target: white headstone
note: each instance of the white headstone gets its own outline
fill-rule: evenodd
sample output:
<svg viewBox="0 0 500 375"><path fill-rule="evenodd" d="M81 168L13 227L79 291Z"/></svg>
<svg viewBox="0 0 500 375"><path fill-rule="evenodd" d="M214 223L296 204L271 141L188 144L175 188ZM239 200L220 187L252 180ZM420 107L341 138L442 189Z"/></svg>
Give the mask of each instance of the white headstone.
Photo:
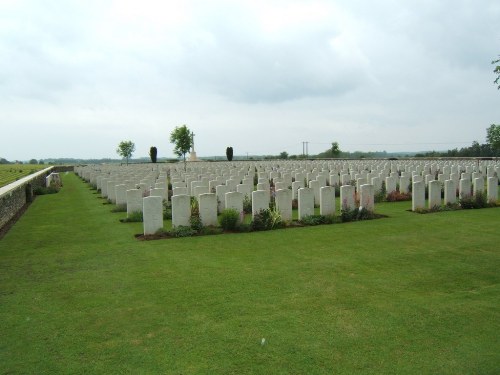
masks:
<svg viewBox="0 0 500 375"><path fill-rule="evenodd" d="M369 211L373 211L374 209L374 186L370 184L364 184L360 186L360 207L361 207Z"/></svg>
<svg viewBox="0 0 500 375"><path fill-rule="evenodd" d="M284 221L292 221L292 191L287 188L285 189L281 189L276 191L275 200L276 206L276 210L280 212L281 216Z"/></svg>
<svg viewBox="0 0 500 375"><path fill-rule="evenodd" d="M441 205L441 184L440 182L436 180L431 180L433 181L429 181L428 190L428 208L431 209L442 206Z"/></svg>
<svg viewBox="0 0 500 375"><path fill-rule="evenodd" d="M385 179L386 189L386 193L389 194L397 190L397 180L396 178L391 176L392 177L386 177Z"/></svg>
<svg viewBox="0 0 500 375"><path fill-rule="evenodd" d="M311 180L313 181L309 181L309 188L313 191L314 199L314 206L319 206L320 202L320 182L317 180Z"/></svg>
<svg viewBox="0 0 500 375"><path fill-rule="evenodd" d="M450 204L455 204L456 202L456 186L454 181L452 180L445 180L444 187L444 203L445 205Z"/></svg>
<svg viewBox="0 0 500 375"><path fill-rule="evenodd" d="M323 215L334 215L335 213L335 187L331 186L327 187L321 187L320 190L320 214Z"/></svg>
<svg viewBox="0 0 500 375"><path fill-rule="evenodd" d="M478 192L480 193L484 192L484 181L483 177L477 177L473 179L473 195L475 196Z"/></svg>
<svg viewBox="0 0 500 375"><path fill-rule="evenodd" d="M423 181L419 181L417 182L413 182L412 189L412 211L416 211L416 210L425 208L425 185Z"/></svg>
<svg viewBox="0 0 500 375"><path fill-rule="evenodd" d="M176 187L174 188L173 189L173 195L187 195L188 191L189 190L185 187Z"/></svg>
<svg viewBox="0 0 500 375"><path fill-rule="evenodd" d="M470 197L471 195L471 180L467 178L465 179L460 179L459 184L459 197L460 199L464 199Z"/></svg>
<svg viewBox="0 0 500 375"><path fill-rule="evenodd" d="M201 223L205 226L215 226L218 224L217 217L217 201L216 194L211 193L199 194L199 211Z"/></svg>
<svg viewBox="0 0 500 375"><path fill-rule="evenodd" d="M494 176L490 177L488 177L487 182L487 198L488 202L493 203L495 203L498 199L498 177Z"/></svg>
<svg viewBox="0 0 500 375"><path fill-rule="evenodd" d="M143 199L141 190L137 189L131 189L126 191L127 207L127 217L129 217L132 213L137 212L142 212L143 206L142 197Z"/></svg>
<svg viewBox="0 0 500 375"><path fill-rule="evenodd" d="M252 217L261 210L270 208L269 207L270 199L270 196L268 192L263 190L252 191Z"/></svg>
<svg viewBox="0 0 500 375"><path fill-rule="evenodd" d="M356 208L355 201L355 190L354 186L348 185L344 185L340 187L340 198L341 210L351 210Z"/></svg>
<svg viewBox="0 0 500 375"><path fill-rule="evenodd" d="M143 217L144 235L148 235L155 234L159 230L163 228L163 201L162 197L151 196L149 197L143 198Z"/></svg>
<svg viewBox="0 0 500 375"><path fill-rule="evenodd" d="M191 200L189 195L174 195L171 200L172 202L172 227L185 226L190 226L191 206Z"/></svg>
<svg viewBox="0 0 500 375"><path fill-rule="evenodd" d="M237 211L238 213L242 213L243 211L243 194L238 192L227 192L225 195L225 208L228 209L233 209Z"/></svg>
<svg viewBox="0 0 500 375"><path fill-rule="evenodd" d="M310 188L300 188L298 191L298 219L300 220L307 216L314 215L314 191Z"/></svg>

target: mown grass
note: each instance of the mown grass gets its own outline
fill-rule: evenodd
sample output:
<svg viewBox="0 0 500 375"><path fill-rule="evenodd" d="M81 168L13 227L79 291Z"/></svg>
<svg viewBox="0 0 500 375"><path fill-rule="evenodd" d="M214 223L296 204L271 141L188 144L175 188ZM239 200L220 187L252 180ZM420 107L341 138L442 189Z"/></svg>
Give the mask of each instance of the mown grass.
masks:
<svg viewBox="0 0 500 375"><path fill-rule="evenodd" d="M141 242L133 238L142 228L140 223L119 223L122 213L116 213L73 174L64 175L64 186L59 194L39 197L0 243L0 373L73 374L144 374L161 373L184 374L263 373L330 374L334 373L491 374L499 371L500 288L499 209L466 210L423 215L406 212L412 202L378 204L377 212L391 216L380 220L262 232Z"/></svg>
<svg viewBox="0 0 500 375"><path fill-rule="evenodd" d="M47 165L31 164L0 164L0 187L1 187L18 180L23 177L27 176L40 170L44 169L48 167Z"/></svg>

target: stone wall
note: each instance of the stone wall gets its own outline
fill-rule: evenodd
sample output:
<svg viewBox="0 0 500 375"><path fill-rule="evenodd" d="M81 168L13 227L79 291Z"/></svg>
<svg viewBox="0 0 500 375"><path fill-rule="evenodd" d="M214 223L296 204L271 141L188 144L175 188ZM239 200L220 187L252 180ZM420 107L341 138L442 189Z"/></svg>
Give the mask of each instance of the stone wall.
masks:
<svg viewBox="0 0 500 375"><path fill-rule="evenodd" d="M31 202L33 198L33 188L40 186L45 186L45 177L52 172L53 167L50 167L29 176L27 176L4 187L0 188L0 229L4 227L26 204Z"/></svg>

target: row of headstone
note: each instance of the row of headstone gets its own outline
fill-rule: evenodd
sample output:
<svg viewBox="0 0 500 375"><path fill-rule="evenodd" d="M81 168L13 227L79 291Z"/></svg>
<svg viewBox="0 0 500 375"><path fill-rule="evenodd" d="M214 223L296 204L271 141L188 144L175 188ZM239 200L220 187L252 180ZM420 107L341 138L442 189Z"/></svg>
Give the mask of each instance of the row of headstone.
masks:
<svg viewBox="0 0 500 375"><path fill-rule="evenodd" d="M440 181L434 180L428 181L427 185L428 189L427 209L432 209L437 207L441 207L441 205L456 204L459 200L474 196L479 193L484 193L485 189L484 178L478 177L471 182L468 178L460 179L458 184L453 180L445 180L443 185ZM426 184L420 180L412 183L412 210L415 211L421 209L425 209L425 190ZM486 192L486 198L488 202L496 202L498 199L498 177L487 177ZM442 199L442 193L444 190L444 202Z"/></svg>
<svg viewBox="0 0 500 375"><path fill-rule="evenodd" d="M324 198L332 194L332 186L340 186L341 209L354 209L357 195L361 206L373 210L373 194L380 190L384 181L388 194L397 189L402 193L408 192L410 184L421 182L431 187L430 204L437 202L437 189L445 188L445 203L456 201L456 193L452 195L451 180L455 185L467 184L467 180L475 186L480 186L480 181L498 175L500 165L493 161L482 161L478 164L467 161L451 162L405 161L392 162L384 161L353 161L249 162L198 163L190 165L186 170L176 164L119 166L105 165L77 167L76 172L100 191L102 196L115 204L127 207L127 215L144 209L143 197L159 197L167 200L169 196L168 183L172 184L172 196L195 197L203 208L202 221L206 223L214 223L217 214L227 207L242 211L239 197L226 201L226 193L238 193L250 200L254 213L256 208L268 207L272 195L284 217L292 216L288 211L290 197L299 201L299 218L309 215L319 205L321 214L328 214L331 210L330 206L335 199ZM190 210L175 210L172 198L172 211L178 211L176 216L180 222L186 223L185 217L189 217ZM412 206L421 208L423 204L418 193ZM214 204L213 196L205 197L206 194L214 194L216 210L210 209ZM493 199L494 192L492 187L488 194L489 199ZM310 206L310 195L312 195L312 210Z"/></svg>

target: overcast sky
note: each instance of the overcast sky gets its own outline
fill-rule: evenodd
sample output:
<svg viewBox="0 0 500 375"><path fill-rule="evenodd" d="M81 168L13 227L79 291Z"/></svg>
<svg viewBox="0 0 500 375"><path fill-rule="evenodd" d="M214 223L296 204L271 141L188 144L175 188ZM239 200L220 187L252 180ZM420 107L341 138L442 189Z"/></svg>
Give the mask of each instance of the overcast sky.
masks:
<svg viewBox="0 0 500 375"><path fill-rule="evenodd" d="M0 0L0 156L9 160L21 160L63 157L85 158L118 157L116 149L120 140L132 140L136 146L134 157L148 156L150 146L158 147L158 157L174 157L168 135L177 126L185 124L195 133L195 146L198 156L224 155L227 146L232 146L236 155L302 153L302 142L309 141L309 154L323 152L336 140L342 150L403 151L440 150L468 146L475 140L484 144L487 126L500 122L500 91L495 88L492 62L500 53L500 0L384 0L378 1L344 0L277 1L273 0L226 1L42 0L26 1Z"/></svg>

